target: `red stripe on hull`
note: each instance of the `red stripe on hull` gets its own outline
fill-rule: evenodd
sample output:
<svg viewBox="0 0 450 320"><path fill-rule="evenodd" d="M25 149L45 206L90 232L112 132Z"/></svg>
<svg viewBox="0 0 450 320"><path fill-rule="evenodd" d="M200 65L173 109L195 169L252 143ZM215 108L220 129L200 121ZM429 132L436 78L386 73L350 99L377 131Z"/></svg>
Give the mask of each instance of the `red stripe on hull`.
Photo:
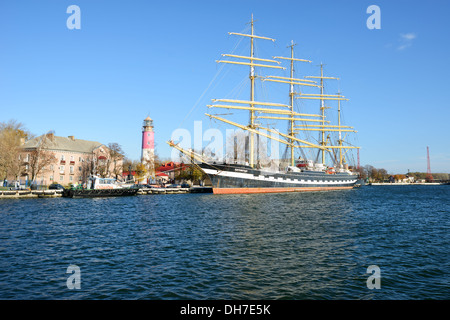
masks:
<svg viewBox="0 0 450 320"><path fill-rule="evenodd" d="M213 188L213 194L237 194L258 193L272 193L293 192L297 192L320 191L325 191L338 190L353 189L353 185L348 187L309 187L297 188L293 187L285 188Z"/></svg>

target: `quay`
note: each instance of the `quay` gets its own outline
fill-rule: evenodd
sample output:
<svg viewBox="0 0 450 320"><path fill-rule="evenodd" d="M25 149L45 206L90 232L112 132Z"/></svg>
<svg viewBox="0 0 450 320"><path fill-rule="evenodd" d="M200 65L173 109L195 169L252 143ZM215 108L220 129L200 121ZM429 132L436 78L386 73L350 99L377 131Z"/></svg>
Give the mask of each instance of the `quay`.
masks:
<svg viewBox="0 0 450 320"><path fill-rule="evenodd" d="M63 190L0 190L0 199L35 198L48 198L63 197ZM212 193L212 187L198 187L194 186L189 188L140 188L136 195L170 194L197 193Z"/></svg>
<svg viewBox="0 0 450 320"><path fill-rule="evenodd" d="M64 190L0 190L0 199L5 198L47 198L62 197L63 191Z"/></svg>

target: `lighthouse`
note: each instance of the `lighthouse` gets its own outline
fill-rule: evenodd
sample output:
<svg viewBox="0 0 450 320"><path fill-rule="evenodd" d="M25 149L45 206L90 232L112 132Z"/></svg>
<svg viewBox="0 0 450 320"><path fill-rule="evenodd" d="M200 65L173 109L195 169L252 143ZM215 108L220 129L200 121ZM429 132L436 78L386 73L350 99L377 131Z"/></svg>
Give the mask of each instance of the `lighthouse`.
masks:
<svg viewBox="0 0 450 320"><path fill-rule="evenodd" d="M148 173L146 178L154 176L154 133L153 120L149 116L145 119L144 119L142 131L142 141L141 162L146 166Z"/></svg>

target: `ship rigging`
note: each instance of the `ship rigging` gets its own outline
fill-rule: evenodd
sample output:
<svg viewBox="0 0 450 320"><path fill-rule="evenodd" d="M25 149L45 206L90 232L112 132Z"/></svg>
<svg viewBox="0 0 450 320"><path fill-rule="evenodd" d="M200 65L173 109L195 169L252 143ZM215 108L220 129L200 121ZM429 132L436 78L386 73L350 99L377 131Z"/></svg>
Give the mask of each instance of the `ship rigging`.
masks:
<svg viewBox="0 0 450 320"><path fill-rule="evenodd" d="M295 73L294 62L311 63L311 60L296 58L294 50L296 44L292 41L288 47L291 54L287 56L275 56L271 58L260 58L255 55L255 41L275 41L275 39L255 34L253 15L250 24L250 33L228 33L234 36L250 38L250 55L222 54L223 59L215 62L249 67L250 90L248 99L212 99L212 104L206 105L210 109L223 109L248 112L248 123L244 124L230 120L218 114L204 113L210 118L242 130L248 133L248 155L244 164L220 164L213 162L202 154L181 148L176 142L168 141L169 145L177 149L200 167L211 178L214 193L239 193L305 191L340 189L352 188L356 184L357 174L348 169L347 154L350 150L360 148L345 142L345 137L351 133L356 133L353 127L341 125L341 101L349 101L340 91L336 94L327 94L324 89L326 80L339 80L338 78L324 75L323 64L320 64L320 75L299 77ZM275 170L261 167L255 141L260 137L268 138L284 145L288 151L286 165L281 165ZM255 83L258 78L264 82L288 84L288 104L256 100ZM297 111L294 107L296 100L302 101L315 100L320 102L318 114ZM256 75L256 69L283 70L288 69L282 66L282 62L288 62L289 76L272 75L262 76ZM337 124L331 124L326 112L328 101L337 101ZM287 122L287 130L283 132L261 124L262 119L266 120ZM304 150L316 150L316 159L306 159ZM319 93L310 93L296 88L308 88L319 89ZM331 133L337 133L337 143L332 142ZM309 133L319 133L318 139L311 139ZM327 154L332 161L332 167L326 164ZM297 149L304 156L296 158Z"/></svg>

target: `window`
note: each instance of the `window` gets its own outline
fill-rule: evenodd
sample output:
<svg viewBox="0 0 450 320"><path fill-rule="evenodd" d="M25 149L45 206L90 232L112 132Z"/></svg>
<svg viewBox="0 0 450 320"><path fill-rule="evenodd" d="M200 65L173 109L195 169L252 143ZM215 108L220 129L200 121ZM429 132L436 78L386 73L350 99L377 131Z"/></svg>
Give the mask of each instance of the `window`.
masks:
<svg viewBox="0 0 450 320"><path fill-rule="evenodd" d="M61 161L64 161L65 160L65 156L63 155L61 155Z"/></svg>
<svg viewBox="0 0 450 320"><path fill-rule="evenodd" d="M50 181L53 181L54 178L52 174L50 177Z"/></svg>
<svg viewBox="0 0 450 320"><path fill-rule="evenodd" d="M69 168L71 174L75 173L74 172L74 168L75 167L71 166Z"/></svg>
<svg viewBox="0 0 450 320"><path fill-rule="evenodd" d="M70 161L74 161L74 156L71 156L70 159Z"/></svg>
<svg viewBox="0 0 450 320"><path fill-rule="evenodd" d="M63 181L64 180L64 176L60 176L60 181Z"/></svg>
<svg viewBox="0 0 450 320"><path fill-rule="evenodd" d="M54 165L52 165L54 164L50 165L50 170L54 170Z"/></svg>
<svg viewBox="0 0 450 320"><path fill-rule="evenodd" d="M83 161L82 160L81 156L80 158L79 156L79 162Z"/></svg>
<svg viewBox="0 0 450 320"><path fill-rule="evenodd" d="M73 181L73 176L70 176L69 179L71 181Z"/></svg>
<svg viewBox="0 0 450 320"><path fill-rule="evenodd" d="M80 165L78 168L79 171L82 171L82 167Z"/></svg>
<svg viewBox="0 0 450 320"><path fill-rule="evenodd" d="M64 173L64 169L65 170L64 166L60 166L60 173Z"/></svg>

